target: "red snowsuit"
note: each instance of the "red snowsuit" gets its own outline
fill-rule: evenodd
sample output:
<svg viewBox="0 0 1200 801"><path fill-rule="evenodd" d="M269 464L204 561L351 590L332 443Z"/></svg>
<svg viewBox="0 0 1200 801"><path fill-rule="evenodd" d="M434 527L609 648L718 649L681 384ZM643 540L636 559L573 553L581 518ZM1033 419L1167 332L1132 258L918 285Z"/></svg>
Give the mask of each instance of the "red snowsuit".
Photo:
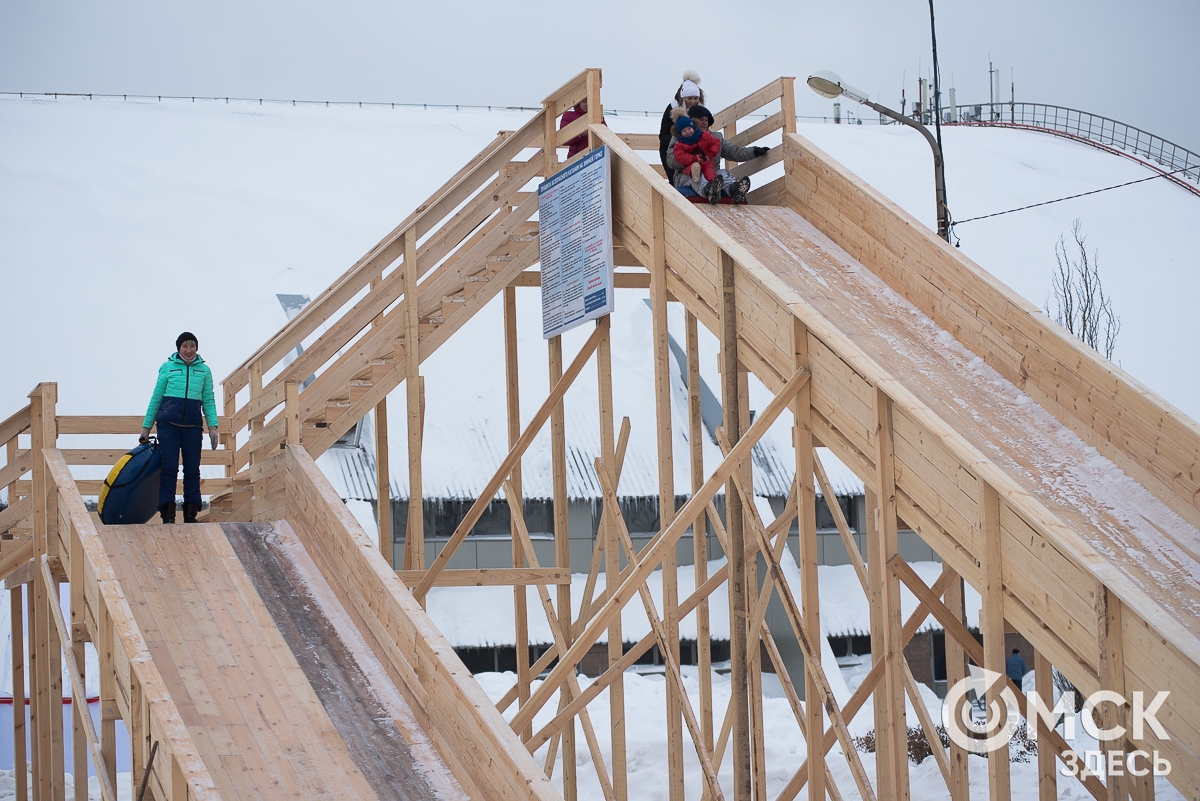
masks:
<svg viewBox="0 0 1200 801"><path fill-rule="evenodd" d="M700 139L693 144L689 145L677 139L673 151L674 159L686 170L690 170L693 163L700 162L702 175L706 181L711 181L715 178L716 170L714 159L719 156L721 148L721 141L707 131L702 131Z"/></svg>

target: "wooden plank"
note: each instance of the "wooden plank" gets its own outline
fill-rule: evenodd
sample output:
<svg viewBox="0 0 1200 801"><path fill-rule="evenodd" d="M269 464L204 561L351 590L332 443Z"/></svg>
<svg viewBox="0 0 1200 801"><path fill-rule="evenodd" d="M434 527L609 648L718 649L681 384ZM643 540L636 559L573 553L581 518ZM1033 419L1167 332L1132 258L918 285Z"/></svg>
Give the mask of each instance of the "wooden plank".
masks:
<svg viewBox="0 0 1200 801"><path fill-rule="evenodd" d="M698 321L695 315L689 312L685 316L686 363L688 396L688 422L689 462L692 493L698 492L704 482L704 464L701 398L701 384L699 362ZM709 604L706 596L699 602L696 612L698 664L700 695L700 719L705 747L710 753L713 749L713 709ZM707 515L700 509L692 521L695 581L696 588L701 586L708 580Z"/></svg>
<svg viewBox="0 0 1200 801"><path fill-rule="evenodd" d="M650 287L651 278L648 272L614 272L614 287L619 288L629 288L646 289ZM508 284L512 287L541 287L541 271L526 271L519 274L514 280Z"/></svg>
<svg viewBox="0 0 1200 801"><path fill-rule="evenodd" d="M130 449L104 449L61 449L64 458L69 465L97 465L108 466L113 465L128 453ZM233 461L233 451L222 449L220 450L202 450L200 465L212 465L231 466ZM0 481L0 486L5 482Z"/></svg>
<svg viewBox="0 0 1200 801"><path fill-rule="evenodd" d="M760 89L720 111L714 115L714 121L711 127L719 130L744 117L781 96L782 86L779 79L775 79Z"/></svg>
<svg viewBox="0 0 1200 801"><path fill-rule="evenodd" d="M951 801L970 801L969 752L952 740L949 749L949 788ZM955 637L947 635L944 639L948 687L953 687L968 676L965 650ZM955 619L965 624L964 587L963 579L957 573L943 569L943 573L951 578L944 595L946 606ZM1039 749L1039 772L1044 766L1043 753L1049 754L1052 796L1057 797L1056 780L1054 773L1054 758L1049 749ZM951 719L960 719L962 705L968 701L963 693L956 707L950 711ZM1038 679L1042 679L1042 672L1039 666ZM1047 671L1046 682L1051 681ZM1042 697L1053 698L1052 693ZM1043 792L1042 801L1047 801Z"/></svg>
<svg viewBox="0 0 1200 801"><path fill-rule="evenodd" d="M981 593L983 602L980 625L984 641L984 667L1001 676L1005 675L1005 635L1002 547L1002 532L1000 526L1000 501L996 489L985 482L979 481L979 532L986 549L981 553L981 568L985 583ZM1011 783L1008 753L1010 748L1007 743L995 753L999 758L988 759L989 799L1009 799L1011 794ZM1000 693L1004 686L1001 681L992 681L987 688L987 701L998 709L1006 708Z"/></svg>
<svg viewBox="0 0 1200 801"><path fill-rule="evenodd" d="M537 569L521 568L449 569L441 572L433 586L499 586L556 585L571 584L571 570L564 568L550 567ZM417 586L427 573L423 570L398 570L397 574L405 585L409 587Z"/></svg>
<svg viewBox="0 0 1200 801"><path fill-rule="evenodd" d="M31 406L27 405L10 415L7 419L0 423L0 443L7 443L30 428L31 423L30 410Z"/></svg>
<svg viewBox="0 0 1200 801"><path fill-rule="evenodd" d="M24 450L16 453L15 439L10 441L8 462L0 471L0 488L8 486L29 472L32 467L32 451Z"/></svg>
<svg viewBox="0 0 1200 801"><path fill-rule="evenodd" d="M781 110L747 129L727 138L730 143L739 147L745 147L784 127L785 117L784 112Z"/></svg>
<svg viewBox="0 0 1200 801"><path fill-rule="evenodd" d="M33 498L26 496L12 503L2 511L0 511L0 533L4 533L31 517L33 507Z"/></svg>

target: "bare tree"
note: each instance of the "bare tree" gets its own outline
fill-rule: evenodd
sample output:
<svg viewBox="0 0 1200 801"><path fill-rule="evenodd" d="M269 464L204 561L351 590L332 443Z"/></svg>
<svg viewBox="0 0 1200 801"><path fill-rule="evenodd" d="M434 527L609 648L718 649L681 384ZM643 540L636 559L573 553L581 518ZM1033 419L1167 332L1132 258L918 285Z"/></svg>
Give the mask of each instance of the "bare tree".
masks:
<svg viewBox="0 0 1200 801"><path fill-rule="evenodd" d="M1121 320L1113 311L1111 297L1104 292L1098 270L1098 251L1093 251L1090 259L1086 246L1086 237L1081 232L1080 219L1073 221L1073 236L1075 247L1070 248L1066 245L1064 236L1060 236L1055 248L1057 267L1052 276L1054 297L1058 313L1051 313L1048 299L1044 310L1077 338L1111 360L1115 346L1115 341L1121 327ZM1071 256L1077 247L1077 259Z"/></svg>

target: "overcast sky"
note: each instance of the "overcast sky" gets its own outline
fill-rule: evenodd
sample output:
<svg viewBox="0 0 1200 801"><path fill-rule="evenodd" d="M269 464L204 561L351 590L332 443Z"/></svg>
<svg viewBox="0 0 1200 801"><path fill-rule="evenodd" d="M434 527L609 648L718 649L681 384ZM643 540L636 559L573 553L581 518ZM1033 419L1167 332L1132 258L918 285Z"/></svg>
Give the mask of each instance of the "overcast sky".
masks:
<svg viewBox="0 0 1200 801"><path fill-rule="evenodd" d="M930 75L930 33L928 0L838 0L829 3L732 0L569 2L422 2L275 0L208 0L192 3L139 0L0 0L0 91L156 94L498 105L533 105L584 67L602 67L607 108L660 110L673 94L685 67L698 70L714 111L782 74L803 79L817 69L830 69L887 105L898 106L902 84L911 104L919 75ZM1192 0L937 0L937 29L943 88L956 87L959 104L988 100L988 58L1000 69L1003 100L1014 80L1017 100L1046 102L1110 116L1199 151L1200 2ZM831 114L832 104L798 85L799 114Z"/></svg>

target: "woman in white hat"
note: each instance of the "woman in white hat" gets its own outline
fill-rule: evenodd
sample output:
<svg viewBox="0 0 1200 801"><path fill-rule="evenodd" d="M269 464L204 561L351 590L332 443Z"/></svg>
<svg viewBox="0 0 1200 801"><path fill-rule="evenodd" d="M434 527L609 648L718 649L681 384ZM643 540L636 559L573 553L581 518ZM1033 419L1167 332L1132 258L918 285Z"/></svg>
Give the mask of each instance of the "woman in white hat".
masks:
<svg viewBox="0 0 1200 801"><path fill-rule="evenodd" d="M700 78L694 70L686 70L682 77L682 82L672 102L665 109L660 127L659 142L660 159L668 181L673 183L674 171L668 164L668 149L675 132L674 127L675 120L671 113L678 108L682 108L686 111L698 104L703 103L704 97L703 90L699 88Z"/></svg>

